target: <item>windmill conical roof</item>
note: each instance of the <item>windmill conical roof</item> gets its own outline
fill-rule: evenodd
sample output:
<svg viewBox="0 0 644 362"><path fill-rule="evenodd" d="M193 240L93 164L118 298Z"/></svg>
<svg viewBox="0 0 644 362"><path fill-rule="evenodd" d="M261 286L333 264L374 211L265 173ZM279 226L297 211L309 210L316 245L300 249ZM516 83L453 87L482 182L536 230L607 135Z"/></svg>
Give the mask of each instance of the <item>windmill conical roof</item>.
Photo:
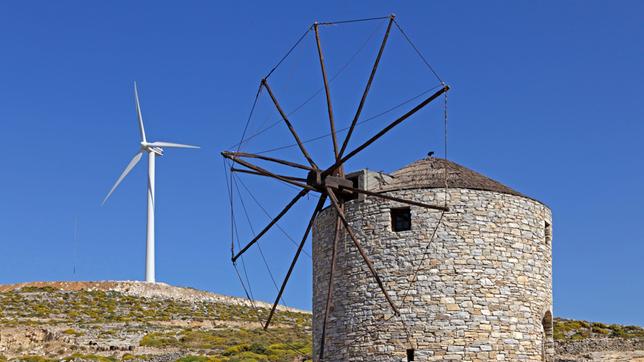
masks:
<svg viewBox="0 0 644 362"><path fill-rule="evenodd" d="M447 184L449 188L462 188L476 190L483 190L525 197L528 197L501 183L468 168L451 161L439 158L429 157L414 162L390 174L393 178L380 187L378 191L388 191L402 189L427 188L445 188L445 171L447 171Z"/></svg>

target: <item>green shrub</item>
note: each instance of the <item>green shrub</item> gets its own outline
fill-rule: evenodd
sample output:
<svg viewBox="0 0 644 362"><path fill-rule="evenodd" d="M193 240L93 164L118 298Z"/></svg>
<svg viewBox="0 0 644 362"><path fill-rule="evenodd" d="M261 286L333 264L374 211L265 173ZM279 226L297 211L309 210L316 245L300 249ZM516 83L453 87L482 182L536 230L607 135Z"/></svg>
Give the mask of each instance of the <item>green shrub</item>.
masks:
<svg viewBox="0 0 644 362"><path fill-rule="evenodd" d="M597 325L593 324L592 329L592 331L594 334L607 335L611 334L611 330L607 328L603 328Z"/></svg>
<svg viewBox="0 0 644 362"><path fill-rule="evenodd" d="M29 355L27 356L23 356L16 358L12 359L12 361L29 362L54 362L57 360L47 358L42 356L33 356Z"/></svg>
<svg viewBox="0 0 644 362"><path fill-rule="evenodd" d="M61 332L66 335L78 336L82 336L84 334L81 332L79 332L75 330L70 328L71 329L67 329Z"/></svg>
<svg viewBox="0 0 644 362"><path fill-rule="evenodd" d="M557 341L565 340L566 337L563 331L559 329L555 328L554 331L553 336L554 340L559 340Z"/></svg>
<svg viewBox="0 0 644 362"><path fill-rule="evenodd" d="M123 361L130 361L134 360L141 361L145 361L151 359L151 356L149 355L135 355L127 353L121 357L122 362Z"/></svg>
<svg viewBox="0 0 644 362"><path fill-rule="evenodd" d="M39 287L33 286L26 286L17 290L18 292L23 293L53 293L58 291L59 290L55 288L50 286Z"/></svg>
<svg viewBox="0 0 644 362"><path fill-rule="evenodd" d="M251 352L258 355L265 355L268 353L268 349L263 344L257 343L250 344L242 344L233 346L226 349L223 354L224 356L228 356L241 355L245 352Z"/></svg>
<svg viewBox="0 0 644 362"><path fill-rule="evenodd" d="M116 359L112 357L108 357L90 354L72 354L71 356L61 359L64 361L73 361L77 359L85 360L89 361L106 362L116 362Z"/></svg>
<svg viewBox="0 0 644 362"><path fill-rule="evenodd" d="M576 333L571 336L571 340L580 340L585 339L584 335L580 333Z"/></svg>
<svg viewBox="0 0 644 362"><path fill-rule="evenodd" d="M224 335L220 335L217 331L200 331L184 330L180 335L179 341L180 341L183 347L204 349L223 348L228 344L228 337Z"/></svg>
<svg viewBox="0 0 644 362"><path fill-rule="evenodd" d="M147 334L142 338L140 342L140 346L161 348L168 347L177 347L181 345L175 336L167 334L154 332Z"/></svg>
<svg viewBox="0 0 644 362"><path fill-rule="evenodd" d="M218 359L211 358L204 356L198 356L188 355L190 356L185 356L181 358L180 358L175 362L208 362L221 361Z"/></svg>

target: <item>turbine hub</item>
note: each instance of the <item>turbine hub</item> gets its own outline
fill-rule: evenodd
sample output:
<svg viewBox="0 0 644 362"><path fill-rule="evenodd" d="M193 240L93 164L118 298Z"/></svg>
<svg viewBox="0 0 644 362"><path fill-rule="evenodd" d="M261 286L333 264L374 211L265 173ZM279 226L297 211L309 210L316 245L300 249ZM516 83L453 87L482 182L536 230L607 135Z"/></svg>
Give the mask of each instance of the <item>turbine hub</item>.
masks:
<svg viewBox="0 0 644 362"><path fill-rule="evenodd" d="M161 147L155 146L152 144L145 141L143 141L139 144L141 144L141 149L147 152L152 152L158 155L158 156L162 156L163 154L163 150Z"/></svg>

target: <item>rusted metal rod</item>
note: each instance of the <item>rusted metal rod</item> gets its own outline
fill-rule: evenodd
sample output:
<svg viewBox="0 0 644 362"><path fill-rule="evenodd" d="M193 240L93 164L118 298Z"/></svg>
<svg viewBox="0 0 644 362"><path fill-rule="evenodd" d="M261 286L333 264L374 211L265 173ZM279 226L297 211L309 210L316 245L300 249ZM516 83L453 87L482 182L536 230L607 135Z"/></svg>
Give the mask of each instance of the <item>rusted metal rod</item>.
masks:
<svg viewBox="0 0 644 362"><path fill-rule="evenodd" d="M244 247L236 254L232 258L233 263L242 255L253 245L267 232L288 212L295 203L310 191L306 189L303 189L292 199L276 217L272 219L268 225L258 234Z"/></svg>
<svg viewBox="0 0 644 362"><path fill-rule="evenodd" d="M421 109L445 92L449 90L449 86L445 85L439 90L430 96L422 102L383 129L364 143L353 150L343 157L322 173L325 176L333 173L338 167L370 145L385 134Z"/></svg>
<svg viewBox="0 0 644 362"><path fill-rule="evenodd" d="M251 153L241 152L225 152L233 157L254 158L281 164L288 166L305 170L310 171L314 170L313 168L308 166L297 163L290 161L275 158Z"/></svg>
<svg viewBox="0 0 644 362"><path fill-rule="evenodd" d="M411 200L396 197L374 192L356 188L341 185L336 188L342 190L346 190L371 196L378 197L384 199L425 208L449 212L449 208L442 206L433 205Z"/></svg>
<svg viewBox="0 0 644 362"><path fill-rule="evenodd" d="M267 175L254 171L250 170L235 168L234 167L230 169L232 172L243 173L262 176L268 177ZM291 176L283 175L277 175L279 176L293 181L305 182L308 181L304 178Z"/></svg>
<svg viewBox="0 0 644 362"><path fill-rule="evenodd" d="M384 295L387 301L396 315L400 314L397 308L391 299L372 263L357 238L345 217L343 210L340 209L338 200L332 188L327 187L326 189L330 200L349 235L368 267L370 271Z"/></svg>
<svg viewBox="0 0 644 362"><path fill-rule="evenodd" d="M274 95L271 88L268 84L266 79L262 79L261 83L267 90L269 95L281 116L285 122L291 133L295 139L302 153L309 163L314 169L318 169L318 167L315 163L306 149L303 144L293 126Z"/></svg>
<svg viewBox="0 0 644 362"><path fill-rule="evenodd" d="M328 80L320 39L318 25L316 21L313 26L314 28L316 42L320 65L322 73L324 86L326 97L327 108L330 125L332 139L335 158L336 162L339 158L339 152L334 120L334 117Z"/></svg>
<svg viewBox="0 0 644 362"><path fill-rule="evenodd" d="M238 158L226 153L222 152L222 156L231 160L236 163L240 164L248 168L266 176L271 177L292 185L306 189L315 190L315 189L305 184L295 181L289 179L276 174L262 168L242 159Z"/></svg>
<svg viewBox="0 0 644 362"><path fill-rule="evenodd" d="M375 76L377 69L390 33L391 28L395 18L394 14L390 15L388 25L378 53L372 68L370 75L359 104L355 115L350 126L339 153L341 158L345 151L360 116L363 108L373 80Z"/></svg>
<svg viewBox="0 0 644 362"><path fill-rule="evenodd" d="M336 256L338 248L338 244L340 236L341 224L342 226L339 216L336 219L336 225L334 239L331 254L331 267L329 277L328 285L326 302L325 307L325 312L323 321L321 337L320 342L319 361L324 361L324 351L326 331L327 324L328 318L330 311L331 301L333 297L333 280L335 271L336 263ZM344 212L344 205L340 202L340 207Z"/></svg>
<svg viewBox="0 0 644 362"><path fill-rule="evenodd" d="M319 200L317 205L309 222L301 242L300 243L282 284L268 317L264 327L265 331L267 329L271 321L280 299L281 299L282 295L301 252L310 232L313 225L316 217L319 212L323 207L326 200L326 195L322 195Z"/></svg>

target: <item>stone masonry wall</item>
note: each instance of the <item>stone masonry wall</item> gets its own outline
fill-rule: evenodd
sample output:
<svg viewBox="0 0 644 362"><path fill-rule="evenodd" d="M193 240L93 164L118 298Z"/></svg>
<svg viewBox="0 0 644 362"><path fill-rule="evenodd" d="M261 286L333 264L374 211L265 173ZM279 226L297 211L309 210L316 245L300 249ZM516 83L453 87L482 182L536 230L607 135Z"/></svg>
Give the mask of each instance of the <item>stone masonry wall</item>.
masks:
<svg viewBox="0 0 644 362"><path fill-rule="evenodd" d="M429 243L442 212L411 206L412 227L410 231L395 232L391 231L390 208L405 205L372 197L347 203L347 216L401 314L395 317L359 254L346 233L341 236L337 259L332 310L327 327L324 361L387 361L406 361L406 350L413 348L416 361L551 361L554 354L552 337L545 337L543 322L545 314L550 315L552 306L551 265L551 245L546 235L546 224L551 225L551 211L542 204L527 198L494 192L463 189L450 189L447 194L450 211L445 213L433 241ZM328 284L330 256L335 224L335 212L328 207L318 216L313 232L314 289L313 302L314 360L318 360L321 330ZM441 204L447 195L440 189L417 189L387 192L391 195L428 203ZM413 279L414 272L418 269L417 279Z"/></svg>

